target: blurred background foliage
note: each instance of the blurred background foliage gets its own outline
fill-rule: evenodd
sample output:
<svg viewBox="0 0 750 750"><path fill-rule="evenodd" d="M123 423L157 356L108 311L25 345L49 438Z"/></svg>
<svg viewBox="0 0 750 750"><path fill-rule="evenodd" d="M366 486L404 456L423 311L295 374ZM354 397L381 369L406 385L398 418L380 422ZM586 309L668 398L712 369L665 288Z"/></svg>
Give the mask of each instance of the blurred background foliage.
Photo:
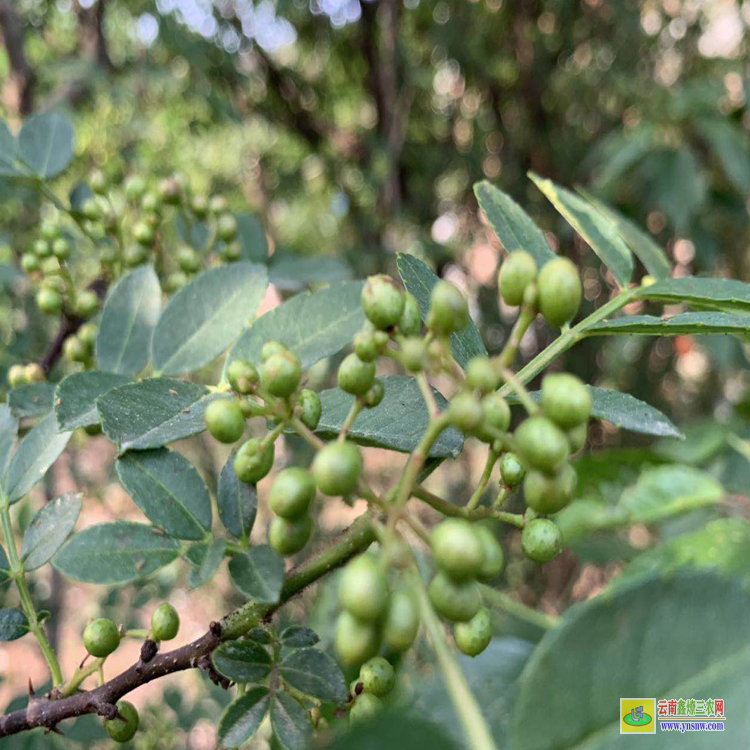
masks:
<svg viewBox="0 0 750 750"><path fill-rule="evenodd" d="M471 185L486 178L514 197L545 230L552 249L575 259L583 270L586 308L594 308L609 296L613 285L598 261L525 176L529 169L567 186L581 186L611 204L669 252L677 276L708 274L750 280L750 161L747 54L750 43L750 1L726 0L151 0L0 0L2 115L15 129L32 113L60 109L75 121L78 159L57 187L62 196L97 166L114 179L140 172L154 180L180 171L195 192L226 194L233 211L255 215L267 234L272 277L280 294L343 277L395 270L395 252L412 252L466 291L490 353L499 350L516 313L497 304L496 275L503 250L479 213ZM578 462L582 485L595 500L612 504L643 468L673 460L705 468L721 478L730 493L750 495L750 462L731 442L750 436L747 348L736 338L593 338L582 343L558 363L593 384L626 391L664 410L688 434L685 442L666 440L648 448L640 438L592 423L592 445L610 451ZM34 195L7 190L0 184L0 375L14 362L40 358L55 331L30 302L16 262L46 210ZM513 561L504 575L508 585L529 603L555 611L603 586L613 570L655 540L642 527L637 534L592 536L573 545L574 552L541 572L525 561ZM185 747L185 735L157 731L160 724L192 727L191 746L200 747L201 722L214 723L223 693L195 698L170 688L142 748ZM104 612L121 619L176 583L167 578L111 595L101 603ZM326 638L334 608L331 582L309 606L311 624ZM661 525L665 540L704 525L711 511L699 511ZM540 321L523 341L522 361L550 342L553 334ZM529 625L503 621L498 628L534 642L540 636ZM83 490L104 495L99 479ZM41 748L60 740L36 736ZM642 448L638 451L616 451L620 443ZM55 582L39 598L55 596ZM231 593L211 591L231 604ZM456 498L467 489L455 479ZM96 737L80 731L84 746Z"/></svg>

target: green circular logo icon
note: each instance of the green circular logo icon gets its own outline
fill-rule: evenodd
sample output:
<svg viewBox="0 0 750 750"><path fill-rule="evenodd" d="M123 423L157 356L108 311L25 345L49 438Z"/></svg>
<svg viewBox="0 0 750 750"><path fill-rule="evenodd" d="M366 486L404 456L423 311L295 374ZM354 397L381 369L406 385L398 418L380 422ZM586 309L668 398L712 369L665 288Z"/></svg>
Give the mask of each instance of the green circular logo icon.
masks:
<svg viewBox="0 0 750 750"><path fill-rule="evenodd" d="M645 726L651 723L652 717L644 712L641 714L640 718L636 719L629 713L623 717L623 721L627 724L631 726Z"/></svg>

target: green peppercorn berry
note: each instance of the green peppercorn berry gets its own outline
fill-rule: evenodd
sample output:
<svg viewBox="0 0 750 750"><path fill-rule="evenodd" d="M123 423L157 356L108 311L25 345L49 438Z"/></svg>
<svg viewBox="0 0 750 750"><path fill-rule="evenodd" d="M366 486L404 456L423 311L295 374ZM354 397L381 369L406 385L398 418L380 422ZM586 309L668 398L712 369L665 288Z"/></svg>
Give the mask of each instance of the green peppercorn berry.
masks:
<svg viewBox="0 0 750 750"><path fill-rule="evenodd" d="M138 221L133 227L133 236L138 243L145 246L149 246L153 243L155 235L153 227L143 221Z"/></svg>
<svg viewBox="0 0 750 750"><path fill-rule="evenodd" d="M468 325L470 319L467 302L457 287L449 282L441 280L432 288L427 324L429 328L439 335L448 335L454 332L462 330Z"/></svg>
<svg viewBox="0 0 750 750"><path fill-rule="evenodd" d="M89 654L98 658L107 656L116 650L120 642L120 636L116 625L112 620L105 618L99 618L89 623L86 627L83 634L83 642L85 647Z"/></svg>
<svg viewBox="0 0 750 750"><path fill-rule="evenodd" d="M297 399L297 404L295 411L299 418L306 427L311 430L315 430L319 423L322 411L322 407L319 396L313 391L309 389L302 389Z"/></svg>
<svg viewBox="0 0 750 750"><path fill-rule="evenodd" d="M562 548L562 535L559 528L552 520L544 518L536 518L526 523L522 533L522 549L527 558L539 563L546 563L558 555Z"/></svg>
<svg viewBox="0 0 750 750"><path fill-rule="evenodd" d="M171 205L176 205L180 203L182 196L182 186L181 182L177 177L173 176L162 180L159 184L158 188L159 194L164 203Z"/></svg>
<svg viewBox="0 0 750 750"><path fill-rule="evenodd" d="M513 488L519 485L524 479L526 472L518 457L515 453L509 452L502 457L500 469L503 482L509 487Z"/></svg>
<svg viewBox="0 0 750 750"><path fill-rule="evenodd" d="M378 697L382 697L388 694L393 688L395 684L395 672L392 665L384 658L380 656L375 656L363 664L360 670L359 681L362 683L364 692Z"/></svg>
<svg viewBox="0 0 750 750"><path fill-rule="evenodd" d="M347 564L342 573L339 588L339 598L343 608L358 619L368 621L378 620L384 616L388 603L388 589L386 577L378 562L373 557L366 555L361 555Z"/></svg>
<svg viewBox="0 0 750 750"><path fill-rule="evenodd" d="M518 250L511 253L501 266L498 276L498 286L501 297L508 305L519 306L523 301L525 290L535 279L537 274L537 265L533 258L527 251Z"/></svg>
<svg viewBox="0 0 750 750"><path fill-rule="evenodd" d="M583 423L566 431L566 435L569 441L571 454L577 453L579 451L583 448L586 442L588 431L588 427L586 423Z"/></svg>
<svg viewBox="0 0 750 750"><path fill-rule="evenodd" d="M236 454L234 464L235 472L240 481L250 484L256 483L268 474L273 464L275 453L275 448L272 442L263 449L261 440L253 438L244 443Z"/></svg>
<svg viewBox="0 0 750 750"><path fill-rule="evenodd" d="M100 245L99 258L101 264L105 266L112 265L118 260L119 256L117 249L113 246L109 245Z"/></svg>
<svg viewBox="0 0 750 750"><path fill-rule="evenodd" d="M414 643L419 627L419 612L412 593L406 588L401 587L391 594L387 611L383 625L383 639L387 646L394 651L406 651Z"/></svg>
<svg viewBox="0 0 750 750"><path fill-rule="evenodd" d="M190 202L190 209L195 216L199 218L204 218L208 211L208 199L204 194L199 194L193 196Z"/></svg>
<svg viewBox="0 0 750 750"><path fill-rule="evenodd" d="M94 348L98 332L97 324L91 323L86 323L80 327L77 335L80 340L90 351Z"/></svg>
<svg viewBox="0 0 750 750"><path fill-rule="evenodd" d="M356 353L350 353L341 363L338 370L338 386L344 391L354 395L361 396L365 394L373 383L375 377L376 367L375 362L371 361L367 362L361 360Z"/></svg>
<svg viewBox="0 0 750 750"><path fill-rule="evenodd" d="M217 236L223 241L228 243L235 239L237 235L237 222L235 216L229 213L224 213L217 218Z"/></svg>
<svg viewBox="0 0 750 750"><path fill-rule="evenodd" d="M327 444L317 453L313 461L311 469L318 489L326 496L347 496L356 488L363 467L362 457L356 445L348 441L342 442L334 441Z"/></svg>
<svg viewBox="0 0 750 750"><path fill-rule="evenodd" d="M261 350L261 361L265 362L276 354L288 351L287 347L277 341L266 341Z"/></svg>
<svg viewBox="0 0 750 750"><path fill-rule="evenodd" d="M179 615L173 606L167 602L162 602L154 611L151 618L151 634L154 640L159 641L165 641L172 640L177 634L179 629L180 621Z"/></svg>
<svg viewBox="0 0 750 750"><path fill-rule="evenodd" d="M381 354L386 348L390 339L390 335L386 331L374 329L373 334L378 353Z"/></svg>
<svg viewBox="0 0 750 750"><path fill-rule="evenodd" d="M385 387L382 380L376 378L371 386L363 397L363 403L366 408L373 408L378 406L381 402L384 396Z"/></svg>
<svg viewBox="0 0 750 750"><path fill-rule="evenodd" d="M106 719L103 723L108 736L114 741L120 743L125 743L130 741L136 734L139 724L139 716L137 711L133 704L124 700L117 703L117 711L119 715L112 719Z"/></svg>
<svg viewBox="0 0 750 750"><path fill-rule="evenodd" d="M283 556L293 555L302 550L309 540L312 532L312 519L308 514L297 519L291 520L278 516L273 519L268 527L268 540L271 547L279 554Z"/></svg>
<svg viewBox="0 0 750 750"><path fill-rule="evenodd" d="M128 200L134 202L140 200L143 196L146 190L146 184L144 179L139 175L132 175L126 179L124 186L125 195Z"/></svg>
<svg viewBox="0 0 750 750"><path fill-rule="evenodd" d="M352 724L362 723L368 721L376 716L383 706L381 699L374 695L369 693L361 693L356 699L349 712L349 719Z"/></svg>
<svg viewBox="0 0 750 750"><path fill-rule="evenodd" d="M565 434L550 420L545 417L535 416L524 421L516 430L514 435L517 450L525 464L529 467L550 474L555 473L569 456L570 448Z"/></svg>
<svg viewBox="0 0 750 750"><path fill-rule="evenodd" d="M558 257L546 264L541 270L538 280L538 299L540 311L550 325L560 327L575 316L580 306L582 294L582 287L578 269L568 258Z"/></svg>
<svg viewBox="0 0 750 750"><path fill-rule="evenodd" d="M337 618L334 642L335 648L342 662L347 666L351 666L363 663L377 653L380 643L379 629L375 623L359 620L347 611L342 611Z"/></svg>
<svg viewBox="0 0 750 750"><path fill-rule="evenodd" d="M490 580L496 578L502 570L504 565L504 555L502 547L491 529L487 526L483 524L475 524L474 529L482 545L483 551L483 562L478 574L478 577L483 580Z"/></svg>
<svg viewBox="0 0 750 750"><path fill-rule="evenodd" d="M75 301L74 310L77 315L83 318L88 318L95 314L99 308L99 299L96 293L92 290L82 290L77 296Z"/></svg>
<svg viewBox="0 0 750 750"><path fill-rule="evenodd" d="M48 220L43 222L40 228L40 233L41 237L51 243L58 237L60 232L59 225L53 221Z"/></svg>
<svg viewBox="0 0 750 750"><path fill-rule="evenodd" d="M206 426L213 437L223 443L233 443L241 438L245 428L245 420L239 404L236 400L220 399L212 402L207 408L205 414Z"/></svg>
<svg viewBox="0 0 750 750"><path fill-rule="evenodd" d="M98 221L101 217L101 205L99 201L97 201L95 197L88 197L83 203L81 207L81 211L85 218L91 221Z"/></svg>
<svg viewBox="0 0 750 750"><path fill-rule="evenodd" d="M286 397L292 394L299 384L302 375L300 360L291 352L286 351L275 354L263 362L260 368L261 381L268 392L277 397Z"/></svg>
<svg viewBox="0 0 750 750"><path fill-rule="evenodd" d="M422 331L422 324L420 308L416 299L411 293L404 292L404 308L398 323L398 328L401 334L408 337L419 336Z"/></svg>
<svg viewBox="0 0 750 750"><path fill-rule="evenodd" d="M168 292L175 293L187 285L189 280L186 274L181 271L170 273L166 280L166 288Z"/></svg>
<svg viewBox="0 0 750 750"><path fill-rule="evenodd" d="M211 197L209 204L209 209L212 213L217 214L221 214L227 211L228 207L227 201L225 197L220 195Z"/></svg>
<svg viewBox="0 0 750 750"><path fill-rule="evenodd" d="M246 395L253 392L260 378L258 371L252 364L243 360L236 359L231 362L227 370L227 378L233 390L239 394Z"/></svg>
<svg viewBox="0 0 750 750"><path fill-rule="evenodd" d="M378 354L378 350L373 331L368 329L364 329L357 332L353 339L353 346L355 354L364 362L370 362L375 360Z"/></svg>
<svg viewBox="0 0 750 750"><path fill-rule="evenodd" d="M448 415L451 422L454 426L466 434L471 434L480 427L484 416L482 407L479 401L472 393L464 392L457 395L453 398L448 409Z"/></svg>
<svg viewBox="0 0 750 750"><path fill-rule="evenodd" d="M402 340L400 346L400 360L405 369L409 372L414 373L420 372L425 366L427 351L424 339L417 337L409 337Z"/></svg>
<svg viewBox="0 0 750 750"><path fill-rule="evenodd" d="M27 382L24 365L20 364L13 364L8 370L7 377L8 383L11 388L17 388L26 384Z"/></svg>
<svg viewBox="0 0 750 750"><path fill-rule="evenodd" d="M177 261L181 270L188 274L197 272L201 266L201 257L193 248L186 246L179 248L177 255Z"/></svg>
<svg viewBox="0 0 750 750"><path fill-rule="evenodd" d="M162 203L161 199L157 193L153 192L148 192L143 195L140 204L141 208L146 212L154 214L158 214Z"/></svg>
<svg viewBox="0 0 750 750"><path fill-rule="evenodd" d="M49 257L52 253L52 247L50 242L44 239L37 239L33 245L33 251L35 255L39 258L44 258Z"/></svg>
<svg viewBox="0 0 750 750"><path fill-rule="evenodd" d="M476 432L477 436L482 440L488 443L492 443L496 436L497 432L506 432L510 426L511 416L510 408L504 398L498 392L493 392L486 395L480 403L482 411L482 421Z"/></svg>
<svg viewBox="0 0 750 750"><path fill-rule="evenodd" d="M552 514L558 512L567 505L573 496L577 483L577 475L575 470L569 463L565 463L556 473L551 476L538 471L529 471L524 480L524 494L527 505L540 514Z"/></svg>
<svg viewBox="0 0 750 750"><path fill-rule="evenodd" d="M581 380L573 375L565 373L548 374L543 380L541 390L541 403L544 414L564 430L571 429L587 421L591 415L592 405L592 398L587 388Z"/></svg>
<svg viewBox="0 0 750 750"><path fill-rule="evenodd" d="M39 269L39 262L38 258L35 254L31 253L24 253L21 258L21 267L25 273L33 273Z"/></svg>
<svg viewBox="0 0 750 750"><path fill-rule="evenodd" d="M492 636L492 626L489 613L486 608L481 608L473 618L467 622L455 624L453 631L456 645L461 652L473 658L483 652L490 643Z"/></svg>
<svg viewBox="0 0 750 750"><path fill-rule="evenodd" d="M46 376L42 367L37 363L30 363L25 366L24 370L25 378L28 383L38 383L46 381Z"/></svg>
<svg viewBox="0 0 750 750"><path fill-rule="evenodd" d="M241 245L236 241L223 244L219 252L222 259L229 263L239 261L242 255L242 250Z"/></svg>
<svg viewBox="0 0 750 750"><path fill-rule="evenodd" d="M384 330L395 326L400 320L404 307L405 300L403 291L390 276L379 274L368 278L363 288L361 296L361 304L366 317L377 329Z"/></svg>
<svg viewBox="0 0 750 750"><path fill-rule="evenodd" d="M474 617L481 605L481 599L478 587L474 580L456 582L440 571L433 578L428 588L428 593L431 604L438 613L446 619L453 622L465 622Z"/></svg>
<svg viewBox="0 0 750 750"><path fill-rule="evenodd" d="M451 518L440 523L432 532L430 539L432 551L437 565L444 573L454 580L458 581L473 578L477 576L484 562L484 548L480 539L472 525L464 519Z"/></svg>
<svg viewBox="0 0 750 750"><path fill-rule="evenodd" d="M71 246L67 238L63 237L59 237L52 243L52 252L54 256L60 260L65 260L70 256Z"/></svg>
<svg viewBox="0 0 750 750"><path fill-rule="evenodd" d="M47 277L59 277L61 267L58 258L51 256L40 260L40 271ZM58 291L65 292L65 284L63 280L59 278ZM49 284L50 279L48 278L47 280Z"/></svg>
<svg viewBox="0 0 750 750"><path fill-rule="evenodd" d="M274 482L269 495L269 507L276 515L287 519L295 520L306 514L315 493L315 483L313 477L307 470L297 467L290 467L279 473Z"/></svg>
<svg viewBox="0 0 750 750"><path fill-rule="evenodd" d="M36 304L40 311L49 315L55 315L59 313L62 308L63 301L59 292L51 287L43 287L37 292L36 299Z"/></svg>
<svg viewBox="0 0 750 750"><path fill-rule="evenodd" d="M485 394L495 391L499 384L500 380L498 372L490 359L484 356L479 356L471 359L467 365L466 376L467 382L470 387L476 389Z"/></svg>
<svg viewBox="0 0 750 750"><path fill-rule="evenodd" d="M102 194L106 192L108 185L107 179L104 173L99 169L93 169L88 178L88 183L93 192L98 194Z"/></svg>
<svg viewBox="0 0 750 750"><path fill-rule="evenodd" d="M63 345L63 354L65 359L71 362L77 362L81 363L86 362L89 356L89 350L80 340L77 336L70 336L65 341Z"/></svg>

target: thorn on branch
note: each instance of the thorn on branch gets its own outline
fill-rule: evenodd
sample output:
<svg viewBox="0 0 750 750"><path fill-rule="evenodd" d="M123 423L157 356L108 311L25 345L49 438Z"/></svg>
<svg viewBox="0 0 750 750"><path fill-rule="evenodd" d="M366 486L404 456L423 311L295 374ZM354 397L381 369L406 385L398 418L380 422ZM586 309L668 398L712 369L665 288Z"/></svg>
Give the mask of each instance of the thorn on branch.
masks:
<svg viewBox="0 0 750 750"><path fill-rule="evenodd" d="M59 735L64 737L64 733L58 728L57 724L53 724L45 729L45 735L50 733L54 733Z"/></svg>

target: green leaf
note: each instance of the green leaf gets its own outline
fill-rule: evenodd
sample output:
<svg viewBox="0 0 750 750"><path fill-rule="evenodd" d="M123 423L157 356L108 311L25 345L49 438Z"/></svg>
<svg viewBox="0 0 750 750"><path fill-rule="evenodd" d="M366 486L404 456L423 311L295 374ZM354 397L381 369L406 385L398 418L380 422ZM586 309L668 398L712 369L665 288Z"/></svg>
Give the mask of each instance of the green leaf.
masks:
<svg viewBox="0 0 750 750"><path fill-rule="evenodd" d="M732 122L727 118L720 119L701 119L694 124L702 137L706 140L728 178L738 192L744 194L750 192L750 150L748 146L747 133L743 127Z"/></svg>
<svg viewBox="0 0 750 750"><path fill-rule="evenodd" d="M30 117L24 124L19 133L18 141L20 158L40 178L51 178L61 173L72 161L74 153L75 132L72 124L67 117L59 113L53 112Z"/></svg>
<svg viewBox="0 0 750 750"><path fill-rule="evenodd" d="M634 334L642 335L670 336L687 334L704 335L722 335L731 334L746 338L750 333L750 316L731 315L719 312L704 312L700 313L684 313L665 319L650 315L624 316L596 324L586 331L586 335Z"/></svg>
<svg viewBox="0 0 750 750"><path fill-rule="evenodd" d="M415 449L428 425L429 414L416 381L413 377L399 375L383 377L384 395L380 404L372 409L363 410L355 421L348 434L352 440L363 445L381 447L402 452L410 452ZM335 387L321 392L322 416L316 432L323 437L330 438L339 434L355 397ZM463 441L461 434L452 427L443 432L430 450L429 457L446 457L458 455L462 451ZM443 396L432 389L439 407L443 411L448 403Z"/></svg>
<svg viewBox="0 0 750 750"><path fill-rule="evenodd" d="M664 302L669 304L683 302L692 306L734 313L750 313L750 285L733 279L696 277L684 277L686 278L665 279L649 286L642 287L637 291L640 298Z"/></svg>
<svg viewBox="0 0 750 750"><path fill-rule="evenodd" d="M306 648L311 647L318 643L320 639L316 633L309 628L298 625L291 625L280 634L280 639L283 646L287 648Z"/></svg>
<svg viewBox="0 0 750 750"><path fill-rule="evenodd" d="M1 545L0 547L0 584L1 584L8 580L10 576L10 564L5 551Z"/></svg>
<svg viewBox="0 0 750 750"><path fill-rule="evenodd" d="M63 451L70 437L71 432L59 432L54 414L50 413L45 417L21 440L8 468L5 483L5 491L9 498L11 504L19 500L33 488Z"/></svg>
<svg viewBox="0 0 750 750"><path fill-rule="evenodd" d="M474 192L480 207L490 225L508 253L518 250L524 250L532 255L539 269L555 256L547 242L543 233L518 204L509 196L485 180L474 185Z"/></svg>
<svg viewBox="0 0 750 750"><path fill-rule="evenodd" d="M13 416L7 404L0 404L0 487L5 486L5 476L16 444L18 428L18 422L17 418Z"/></svg>
<svg viewBox="0 0 750 750"><path fill-rule="evenodd" d="M67 539L72 532L82 509L82 495L78 493L66 493L46 503L33 518L24 535L21 556L26 571L34 570L47 563Z"/></svg>
<svg viewBox="0 0 750 750"><path fill-rule="evenodd" d="M397 265L399 274L405 287L417 300L420 309L422 320L425 321L429 310L430 296L432 289L440 280L428 266L410 254L398 253L397 258ZM450 341L454 358L463 369L474 356L485 356L487 352L476 325L470 320L469 324L461 331L451 334Z"/></svg>
<svg viewBox="0 0 750 750"><path fill-rule="evenodd" d="M293 697L284 692L276 692L273 697L270 714L272 729L277 741L282 750L307 750L312 736L312 728L306 712Z"/></svg>
<svg viewBox="0 0 750 750"><path fill-rule="evenodd" d="M211 236L211 232L205 221L192 221L188 227L183 214L177 214L174 221L176 229L182 241L199 251L203 251L206 247Z"/></svg>
<svg viewBox="0 0 750 750"><path fill-rule="evenodd" d="M556 519L567 543L578 537L598 531L617 528L638 523L655 523L686 512L713 505L721 501L724 494L722 486L710 474L691 467L674 464L649 468L643 471L635 483L624 490L616 504L605 504L588 499L576 500L558 514Z"/></svg>
<svg viewBox="0 0 750 750"><path fill-rule="evenodd" d="M210 496L207 488L196 469L181 454L162 448L157 450L129 452L116 461L116 469L121 482L134 501L150 521L169 535L178 539L199 540L204 538L211 527L212 513Z"/></svg>
<svg viewBox="0 0 750 750"><path fill-rule="evenodd" d="M59 572L72 579L88 583L107 584L121 584L147 577L160 568L176 559L180 550L179 543L149 525L123 521L118 521L89 527L75 534L53 557L52 564Z"/></svg>
<svg viewBox="0 0 750 750"><path fill-rule="evenodd" d="M264 231L258 220L253 216L249 214L237 214L235 218L237 222L237 239L241 248L241 256L243 260L259 263L266 262L268 255L268 242Z"/></svg>
<svg viewBox="0 0 750 750"><path fill-rule="evenodd" d="M666 579L681 570L710 571L723 578L736 578L746 590L750 590L750 524L742 518L721 518L713 521L693 533L681 535L641 554L631 561L612 583L616 587L637 579L659 576Z"/></svg>
<svg viewBox="0 0 750 750"><path fill-rule="evenodd" d="M222 539L214 539L210 542L193 545L188 551L186 556L193 566L189 578L189 584L191 588L197 588L209 582L217 572L226 552L226 542Z"/></svg>
<svg viewBox="0 0 750 750"><path fill-rule="evenodd" d="M280 258L277 251L273 257L273 262L269 268L269 277L272 284L281 290L298 291L307 287L325 284L335 284L351 280L353 276L352 268L342 259L332 256L323 256L301 257L296 254L282 254Z"/></svg>
<svg viewBox="0 0 750 750"><path fill-rule="evenodd" d="M621 734L620 698L631 696L662 698L721 697L727 706L743 706L747 695L750 660L746 624L750 615L750 596L738 584L705 574L678 575L667 580L644 580L570 609L561 625L547 632L524 669L512 717L510 746L527 750L618 750L632 747L632 738ZM658 731L659 739L648 746L666 750L707 747L712 744L696 736L691 743L686 734ZM735 721L727 720L720 742L723 747L744 747L750 723L743 713ZM540 696L544 696L544 710L540 711Z"/></svg>
<svg viewBox="0 0 750 750"><path fill-rule="evenodd" d="M686 233L690 231L691 221L699 212L704 205L708 194L706 178L707 172L687 142L676 148L667 148L655 149L644 162L642 173L648 181L649 193L644 196L647 205L655 207L663 211L679 233Z"/></svg>
<svg viewBox="0 0 750 750"><path fill-rule="evenodd" d="M95 346L96 359L99 369L108 372L131 376L143 369L149 360L152 337L161 309L161 291L157 275L151 266L141 266L120 279L109 292L103 309Z"/></svg>
<svg viewBox="0 0 750 750"><path fill-rule="evenodd" d="M52 409L56 385L46 382L27 384L11 390L8 396L8 404L14 416L18 418L30 418L42 416Z"/></svg>
<svg viewBox="0 0 750 750"><path fill-rule="evenodd" d="M347 282L334 285L318 291L301 293L258 318L237 342L230 352L225 367L235 359L242 359L257 365L261 363L260 354L263 344L272 339L281 342L297 355L305 369L322 359L338 352L350 343L355 333L361 328L365 321L360 302L362 282Z"/></svg>
<svg viewBox="0 0 750 750"><path fill-rule="evenodd" d="M625 287L629 284L633 270L633 260L630 251L619 234L615 226L596 208L581 197L549 180L530 172L529 177L579 235L587 242L602 261L612 272L620 287Z"/></svg>
<svg viewBox="0 0 750 750"><path fill-rule="evenodd" d="M73 430L77 428L98 424L100 419L96 404L97 397L109 392L112 388L123 385L128 382L128 377L111 373L95 371L88 371L71 374L58 384L54 396L54 405L55 413L59 427L64 430Z"/></svg>
<svg viewBox="0 0 750 750"><path fill-rule="evenodd" d="M267 687L254 687L232 702L224 711L219 722L218 731L218 740L222 747L229 748L239 747L251 739L258 729L268 710L269 702L269 692Z"/></svg>
<svg viewBox="0 0 750 750"><path fill-rule="evenodd" d="M227 349L252 320L265 293L268 281L265 266L245 262L238 262L201 273L172 297L163 312L154 331L152 343L152 356L155 369L165 374L172 375L192 372L206 365Z"/></svg>
<svg viewBox="0 0 750 750"><path fill-rule="evenodd" d="M279 671L284 680L295 689L306 695L325 701L341 705L346 702L347 689L343 673L337 664L328 654L313 648L303 648L292 652L280 663Z"/></svg>
<svg viewBox="0 0 750 750"><path fill-rule="evenodd" d="M23 174L18 165L18 155L19 151L18 142L9 129L7 124L4 120L0 119L0 176L9 177L16 177Z"/></svg>
<svg viewBox="0 0 750 750"><path fill-rule="evenodd" d="M26 616L20 609L2 608L0 611L0 641L5 642L13 641L18 639L25 635L29 630L29 624Z"/></svg>
<svg viewBox="0 0 750 750"><path fill-rule="evenodd" d="M639 228L635 223L628 219L605 203L579 187L579 192L613 224L625 242L636 256L642 262L648 273L657 279L668 278L671 273L671 265L664 251L649 234Z"/></svg>
<svg viewBox="0 0 750 750"><path fill-rule="evenodd" d="M258 682L266 677L271 672L272 662L270 654L264 647L253 641L244 640L242 641L228 641L220 645L213 653L212 658L213 664L217 671L225 677L239 683L247 683Z"/></svg>
<svg viewBox="0 0 750 750"><path fill-rule="evenodd" d="M284 566L283 559L268 545L254 546L245 553L233 556L229 564L229 570L233 583L239 591L249 598L261 603L273 604L278 603L284 578Z"/></svg>
<svg viewBox="0 0 750 750"><path fill-rule="evenodd" d="M211 401L222 396L210 393L206 387L183 381L165 378L153 378L114 388L98 398L96 402L105 435L119 446L121 452L128 450L140 450L161 447L167 444L205 431L205 410Z"/></svg>
<svg viewBox="0 0 750 750"><path fill-rule="evenodd" d="M255 485L251 485L240 481L237 477L234 468L234 454L232 454L227 461L220 474L218 485L217 500L219 516L227 531L238 539L247 540L253 527L257 511L257 493Z"/></svg>
<svg viewBox="0 0 750 750"><path fill-rule="evenodd" d="M615 391L588 386L593 401L592 416L599 419L603 419L622 429L647 435L683 437L682 433L665 415L653 407L628 394Z"/></svg>

